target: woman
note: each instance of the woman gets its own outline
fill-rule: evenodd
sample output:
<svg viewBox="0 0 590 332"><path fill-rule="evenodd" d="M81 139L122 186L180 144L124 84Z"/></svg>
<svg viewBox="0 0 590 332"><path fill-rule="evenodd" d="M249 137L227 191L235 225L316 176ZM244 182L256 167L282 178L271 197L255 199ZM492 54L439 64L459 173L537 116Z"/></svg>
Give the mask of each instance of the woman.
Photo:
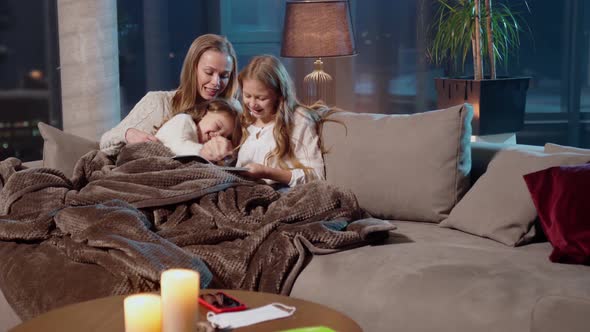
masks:
<svg viewBox="0 0 590 332"><path fill-rule="evenodd" d="M205 101L218 97L238 106L236 98L237 86L237 59L232 44L224 37L213 34L206 34L195 39L190 47L183 64L180 77L180 85L175 91L163 92L150 92L140 100L126 117L115 127L104 134L100 141L100 149L110 155L116 155L126 143L130 144L148 141L159 141L155 136L157 128L170 118ZM200 155L212 161L218 161L231 154L233 149L230 142L221 138L211 140L204 145Z"/></svg>

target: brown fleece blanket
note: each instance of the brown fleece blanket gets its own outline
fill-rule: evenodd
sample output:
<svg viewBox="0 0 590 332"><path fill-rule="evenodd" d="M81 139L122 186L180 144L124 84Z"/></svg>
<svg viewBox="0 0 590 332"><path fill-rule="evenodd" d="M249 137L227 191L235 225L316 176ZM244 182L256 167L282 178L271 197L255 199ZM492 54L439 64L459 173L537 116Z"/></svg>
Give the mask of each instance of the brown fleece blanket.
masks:
<svg viewBox="0 0 590 332"><path fill-rule="evenodd" d="M45 168L24 169L18 159L10 158L0 162L0 286L6 298L22 319L28 319L46 311L67 304L105 296L158 290L160 273L167 268L185 268L200 271L202 287L256 290L284 294L288 294L296 277L312 253L327 253L365 244L374 239L383 238L393 226L386 221L367 219L352 193L337 189L319 181L296 187L284 195L268 186L252 182L208 164L172 160L170 151L158 143L142 143L124 147L115 163L100 151L90 152L80 159L70 180L57 170Z"/></svg>

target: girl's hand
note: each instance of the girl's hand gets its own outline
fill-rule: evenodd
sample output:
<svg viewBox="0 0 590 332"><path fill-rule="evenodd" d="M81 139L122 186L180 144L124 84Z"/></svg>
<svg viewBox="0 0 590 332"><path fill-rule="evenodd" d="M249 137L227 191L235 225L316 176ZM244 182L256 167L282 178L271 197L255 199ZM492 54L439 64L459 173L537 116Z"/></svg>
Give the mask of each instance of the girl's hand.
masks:
<svg viewBox="0 0 590 332"><path fill-rule="evenodd" d="M292 174L290 170L286 170L278 168L271 167L256 163L251 163L244 166L249 169L247 170L249 171L242 173L246 176L256 180L261 179L267 179L275 181L281 183L285 184L289 184L291 179Z"/></svg>
<svg viewBox="0 0 590 332"><path fill-rule="evenodd" d="M217 162L222 160L226 157L231 156L233 152L233 146L231 142L226 138L221 136L217 136L210 139L210 140L203 144L203 147L200 152L201 156L206 159L213 162Z"/></svg>
<svg viewBox="0 0 590 332"><path fill-rule="evenodd" d="M244 166L249 170L243 174L254 179L261 179L268 178L268 167L264 165L257 163L250 163Z"/></svg>
<svg viewBox="0 0 590 332"><path fill-rule="evenodd" d="M132 144L137 143L150 141L159 142L159 141L155 136L137 129L133 128L128 128L125 134L125 139L128 144Z"/></svg>

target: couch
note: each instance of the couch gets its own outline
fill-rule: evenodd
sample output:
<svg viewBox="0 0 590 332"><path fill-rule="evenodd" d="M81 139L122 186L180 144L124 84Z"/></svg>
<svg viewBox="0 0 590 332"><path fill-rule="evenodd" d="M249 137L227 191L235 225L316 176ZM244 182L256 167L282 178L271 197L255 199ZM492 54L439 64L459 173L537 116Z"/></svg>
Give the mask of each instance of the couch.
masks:
<svg viewBox="0 0 590 332"><path fill-rule="evenodd" d="M363 206L375 216L392 220L397 227L386 243L323 256L316 256L300 274L291 292L292 296L324 304L346 313L368 331L549 331L552 326L564 331L587 331L590 324L590 266L553 263L548 259L553 247L539 235L534 207L521 175L556 164L585 163L590 150L576 150L580 155L567 155L571 149L550 144L546 147L465 142L469 135L469 113L466 105L442 111L402 116L347 114L343 119L346 129L336 124L325 127L324 140L331 150L326 156L326 175L329 182L352 189ZM556 155L542 153L548 149ZM502 218L509 226L501 226Z"/></svg>
<svg viewBox="0 0 590 332"><path fill-rule="evenodd" d="M339 114L336 122L326 123L322 138L329 151L325 156L327 182L353 191L362 207L374 216L390 220L397 227L383 243L330 254L317 253L297 278L291 292L291 296L327 305L350 316L366 331L586 331L590 323L590 266L554 263L548 259L553 245L545 239L540 228L534 205L521 175L554 166L583 164L590 161L590 151L550 145L546 147L481 143L470 143L472 108L468 105L460 105L445 110L409 115L388 115L345 113ZM82 142L77 149L71 138L50 127L41 127L46 144L43 165L60 168L59 146L66 142L69 156L93 147L94 142ZM4 327L13 325L19 320L0 297Z"/></svg>

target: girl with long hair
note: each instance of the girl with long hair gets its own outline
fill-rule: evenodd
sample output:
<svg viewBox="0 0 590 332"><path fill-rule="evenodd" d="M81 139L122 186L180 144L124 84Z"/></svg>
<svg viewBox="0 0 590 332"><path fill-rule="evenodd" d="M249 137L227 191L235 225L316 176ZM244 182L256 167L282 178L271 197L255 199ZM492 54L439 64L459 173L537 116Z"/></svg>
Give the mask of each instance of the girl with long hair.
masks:
<svg viewBox="0 0 590 332"><path fill-rule="evenodd" d="M291 187L317 179L325 179L320 137L323 120L333 111L322 105L308 107L297 100L293 83L285 67L276 57L270 55L256 56L239 74L238 79L242 92L242 142L238 155L237 166L249 168L247 175L256 179L262 179L269 184L278 183Z"/></svg>

